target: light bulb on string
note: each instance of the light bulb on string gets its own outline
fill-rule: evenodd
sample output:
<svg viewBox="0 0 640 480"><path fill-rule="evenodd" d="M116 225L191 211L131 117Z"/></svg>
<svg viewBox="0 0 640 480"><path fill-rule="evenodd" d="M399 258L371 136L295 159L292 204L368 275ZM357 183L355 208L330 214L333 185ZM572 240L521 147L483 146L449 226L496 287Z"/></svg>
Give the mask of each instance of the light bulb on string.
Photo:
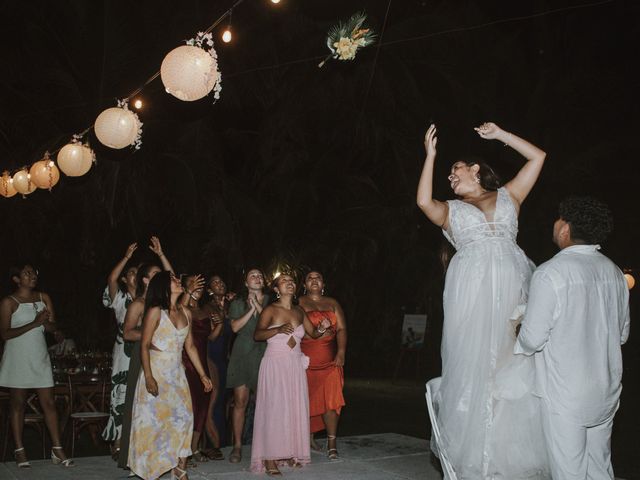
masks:
<svg viewBox="0 0 640 480"><path fill-rule="evenodd" d="M222 38L223 42L227 43L231 42L232 38L232 34L230 26L230 24L224 32L223 31Z"/></svg>
<svg viewBox="0 0 640 480"><path fill-rule="evenodd" d="M271 3L275 4L279 4L281 0L271 0Z"/></svg>
<svg viewBox="0 0 640 480"><path fill-rule="evenodd" d="M143 107L143 103L141 99L136 99L133 103L134 108L135 108L139 110Z"/></svg>

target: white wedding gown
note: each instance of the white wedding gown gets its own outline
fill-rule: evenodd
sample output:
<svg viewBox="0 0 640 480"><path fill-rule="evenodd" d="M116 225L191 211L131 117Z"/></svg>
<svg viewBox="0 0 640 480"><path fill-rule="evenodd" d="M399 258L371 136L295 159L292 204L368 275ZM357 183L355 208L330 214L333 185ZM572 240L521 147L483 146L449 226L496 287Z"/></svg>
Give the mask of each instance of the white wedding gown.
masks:
<svg viewBox="0 0 640 480"><path fill-rule="evenodd" d="M435 412L441 436L438 448L444 450L459 479L499 479L512 480L549 478L546 456L539 414L539 399L530 394L534 381L533 357L512 354L515 341L515 322L527 299L528 287L533 265L516 243L517 227L517 213L508 190L499 188L494 218L489 221L477 207L459 200L449 201L449 230L444 234L456 249L447 271L444 294L444 320L442 346L442 378L439 390L433 394Z"/></svg>

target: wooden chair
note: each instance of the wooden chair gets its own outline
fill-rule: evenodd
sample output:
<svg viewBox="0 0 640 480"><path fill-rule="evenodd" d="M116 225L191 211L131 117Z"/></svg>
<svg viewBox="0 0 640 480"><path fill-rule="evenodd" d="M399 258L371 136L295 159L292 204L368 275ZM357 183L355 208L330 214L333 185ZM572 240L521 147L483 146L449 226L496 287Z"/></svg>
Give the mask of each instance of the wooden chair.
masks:
<svg viewBox="0 0 640 480"><path fill-rule="evenodd" d="M107 409L111 383L109 377L103 377L99 381L88 383L76 383L69 375L69 386L71 394L71 401L72 409L69 419L71 423L71 457L75 457L75 440L84 428L92 425L99 427L100 430L105 427L109 417Z"/></svg>
<svg viewBox="0 0 640 480"><path fill-rule="evenodd" d="M432 428L432 442L435 440L438 452L438 456L441 463L444 475L444 480L457 480L456 474L450 462L446 453L441 444L441 437L439 427L437 423L437 413L433 401L433 394L439 390L441 381L441 377L436 377L427 382L426 387L426 400Z"/></svg>

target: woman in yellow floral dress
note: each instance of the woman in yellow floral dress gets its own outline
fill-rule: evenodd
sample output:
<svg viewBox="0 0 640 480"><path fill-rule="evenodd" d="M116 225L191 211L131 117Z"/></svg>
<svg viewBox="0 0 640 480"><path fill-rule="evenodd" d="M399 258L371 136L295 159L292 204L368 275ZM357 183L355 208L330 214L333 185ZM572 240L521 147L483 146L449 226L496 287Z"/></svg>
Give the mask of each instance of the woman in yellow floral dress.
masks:
<svg viewBox="0 0 640 480"><path fill-rule="evenodd" d="M136 389L134 400L128 464L134 474L146 480L155 480L167 471L172 469L172 478L186 480L186 458L192 453L190 448L193 426L193 415L189 388L182 363L183 346L200 377L206 392L212 389L211 381L206 375L191 337L190 313L177 302L183 290L179 280L170 271L157 273L149 284L146 298L141 345L141 355L142 369Z"/></svg>

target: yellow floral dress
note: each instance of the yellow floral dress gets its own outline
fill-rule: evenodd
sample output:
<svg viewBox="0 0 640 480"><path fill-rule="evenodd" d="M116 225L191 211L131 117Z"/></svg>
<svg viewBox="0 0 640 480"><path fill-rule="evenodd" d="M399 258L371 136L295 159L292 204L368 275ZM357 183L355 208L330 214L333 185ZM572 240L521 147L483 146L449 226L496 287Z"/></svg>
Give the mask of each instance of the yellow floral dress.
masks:
<svg viewBox="0 0 640 480"><path fill-rule="evenodd" d="M190 446L193 429L193 414L190 393L181 357L185 339L189 331L190 325L177 330L163 309L158 326L152 337L152 344L159 350L150 350L151 371L158 385L158 396L155 397L147 392L144 374L141 370L134 397L128 464L132 472L146 480L156 479L169 470L177 466L179 457L187 457L192 454Z"/></svg>

